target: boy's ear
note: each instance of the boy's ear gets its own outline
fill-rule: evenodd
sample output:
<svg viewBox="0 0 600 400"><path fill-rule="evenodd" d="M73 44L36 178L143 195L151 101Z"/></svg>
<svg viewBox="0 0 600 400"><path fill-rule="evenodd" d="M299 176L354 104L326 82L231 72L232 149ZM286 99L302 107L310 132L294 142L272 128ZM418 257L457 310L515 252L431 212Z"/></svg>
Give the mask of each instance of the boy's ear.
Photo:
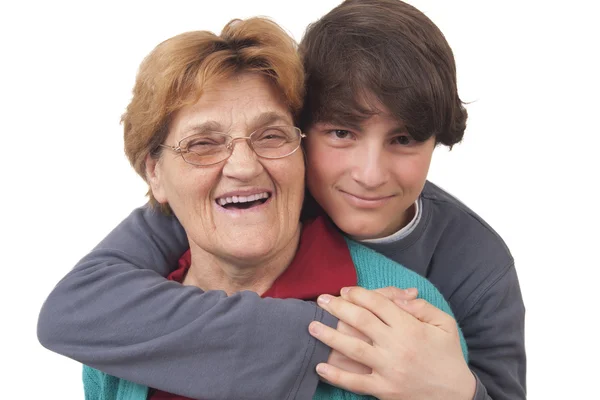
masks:
<svg viewBox="0 0 600 400"><path fill-rule="evenodd" d="M146 157L145 161L146 179L149 185L153 195L157 202L161 204L167 203L166 194L163 187L161 177L162 179L162 170L161 172L162 164L159 158L152 157L149 153Z"/></svg>

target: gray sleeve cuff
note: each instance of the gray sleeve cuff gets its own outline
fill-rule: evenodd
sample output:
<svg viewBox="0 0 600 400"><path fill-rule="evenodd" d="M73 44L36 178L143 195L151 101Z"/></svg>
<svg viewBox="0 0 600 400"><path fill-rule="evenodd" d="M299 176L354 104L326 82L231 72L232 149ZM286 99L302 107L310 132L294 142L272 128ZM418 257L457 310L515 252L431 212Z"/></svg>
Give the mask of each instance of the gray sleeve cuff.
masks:
<svg viewBox="0 0 600 400"><path fill-rule="evenodd" d="M473 374L476 380L476 388L473 400L492 400L490 396L487 394L487 390L478 377L473 371L471 371Z"/></svg>
<svg viewBox="0 0 600 400"><path fill-rule="evenodd" d="M310 343L313 350L305 370L303 379L300 381L298 389L293 399L296 400L311 400L313 397L320 378L316 371L316 365L322 362L326 362L332 349L311 336L309 340L313 343ZM324 310L317 306L317 312L315 316L315 320L335 329L337 327L338 319Z"/></svg>

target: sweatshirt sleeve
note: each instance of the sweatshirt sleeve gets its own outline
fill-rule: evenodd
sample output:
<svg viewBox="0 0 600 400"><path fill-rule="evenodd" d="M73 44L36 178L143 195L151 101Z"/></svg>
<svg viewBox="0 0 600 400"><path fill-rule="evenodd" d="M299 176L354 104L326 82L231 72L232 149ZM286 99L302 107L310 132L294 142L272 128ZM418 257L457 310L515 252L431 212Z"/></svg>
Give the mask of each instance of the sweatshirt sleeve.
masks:
<svg viewBox="0 0 600 400"><path fill-rule="evenodd" d="M526 357L524 339L524 325L525 311L514 263L499 269L499 275L487 285L481 285L480 289L472 294L470 303L474 306L459 323L462 328L469 347L469 365L477 380L476 392L473 400L507 400L526 399Z"/></svg>
<svg viewBox="0 0 600 400"><path fill-rule="evenodd" d="M43 305L38 320L38 339L46 348L109 374L137 383L196 399L311 399L318 382L315 365L327 359L330 349L310 336L307 327L315 319L335 328L338 321L311 302L289 299L260 298L257 294L247 291L230 296L220 291L203 291L195 287L181 285L164 278L188 246L184 231L176 219L146 206L136 210L118 226L89 254L80 261L55 287Z"/></svg>

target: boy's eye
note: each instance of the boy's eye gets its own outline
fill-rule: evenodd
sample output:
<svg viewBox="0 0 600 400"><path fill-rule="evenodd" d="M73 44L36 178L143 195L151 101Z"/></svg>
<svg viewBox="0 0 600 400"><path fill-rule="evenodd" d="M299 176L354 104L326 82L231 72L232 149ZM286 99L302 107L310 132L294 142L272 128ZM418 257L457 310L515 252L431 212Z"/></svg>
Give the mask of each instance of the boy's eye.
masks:
<svg viewBox="0 0 600 400"><path fill-rule="evenodd" d="M336 130L331 131L337 138L341 139L345 139L349 137L350 136L350 132L347 130L336 129Z"/></svg>
<svg viewBox="0 0 600 400"><path fill-rule="evenodd" d="M398 136L394 138L393 138L392 142L395 144L405 145L409 145L411 144L413 140L411 137L404 135L400 136Z"/></svg>

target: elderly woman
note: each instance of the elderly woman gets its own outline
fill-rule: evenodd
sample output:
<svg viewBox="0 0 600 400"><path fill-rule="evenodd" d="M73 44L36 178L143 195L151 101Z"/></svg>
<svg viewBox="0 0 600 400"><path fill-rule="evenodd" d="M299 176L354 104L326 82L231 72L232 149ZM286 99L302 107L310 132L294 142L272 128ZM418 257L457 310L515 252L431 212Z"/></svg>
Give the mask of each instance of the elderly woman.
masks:
<svg viewBox="0 0 600 400"><path fill-rule="evenodd" d="M323 292L337 294L343 286L357 283L367 289L388 286L415 287L428 302L451 314L449 307L438 291L425 279L351 240L346 240L321 217L302 226L299 221L304 194L304 160L300 145L303 134L293 123L303 101L303 69L293 41L276 24L264 19L229 22L219 36L204 31L181 34L158 45L141 65L131 101L124 116L126 153L134 168L148 182L150 201L166 212L174 213L185 230L191 248L181 259L179 268L169 278L186 285L191 296L196 290L218 290L232 298L241 291L252 291L267 297L293 297L309 299ZM152 382L130 382L84 366L84 380L87 399L148 399L183 398L166 392L148 389ZM321 383L315 398L346 398L349 394ZM170 392L186 394L185 388L171 387ZM273 355L278 363L286 355ZM205 397L212 398L211 390L207 387ZM460 335L463 352L466 358L466 347ZM232 368L225 363L214 368ZM169 315L164 315L165 324L169 324ZM175 308L172 313L187 312ZM222 317L216 312L213 319Z"/></svg>

